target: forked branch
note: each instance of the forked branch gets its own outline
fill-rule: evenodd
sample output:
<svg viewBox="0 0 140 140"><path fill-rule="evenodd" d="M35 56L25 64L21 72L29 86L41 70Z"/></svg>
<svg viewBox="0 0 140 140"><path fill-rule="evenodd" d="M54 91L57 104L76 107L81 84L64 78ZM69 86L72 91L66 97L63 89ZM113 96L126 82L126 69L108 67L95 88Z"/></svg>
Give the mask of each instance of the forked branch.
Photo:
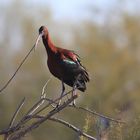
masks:
<svg viewBox="0 0 140 140"><path fill-rule="evenodd" d="M45 89L48 84L48 81L47 81L42 90L41 97L23 116L19 121L16 121L16 117L24 104L25 100L25 99L22 100L15 112L7 128L1 131L0 130L0 135L4 135L4 140L19 140L27 134L31 132L33 130L37 128L42 124L50 120L54 122L62 124L76 132L78 135L79 136L83 136L90 140L97 140L96 138L84 132L83 131L72 124L62 119L54 117L58 112L62 112L65 109L70 107L78 110L79 111L84 111L92 115L96 115L97 116L102 117L111 121L118 123L125 123L123 122L106 116L86 108L82 107L74 106L70 104L78 97L78 95L70 96L72 98L68 99L68 97L62 104L58 106L59 99L60 100L64 100L65 96L72 94L73 89L62 96L58 98L54 99L50 99L46 98L46 96ZM49 108L50 111L45 111L48 112L44 115L41 115L42 112ZM52 103L54 107L55 105L56 107L57 108L52 107ZM32 123L29 122L33 121L32 122ZM50 109L51 107L51 111Z"/></svg>

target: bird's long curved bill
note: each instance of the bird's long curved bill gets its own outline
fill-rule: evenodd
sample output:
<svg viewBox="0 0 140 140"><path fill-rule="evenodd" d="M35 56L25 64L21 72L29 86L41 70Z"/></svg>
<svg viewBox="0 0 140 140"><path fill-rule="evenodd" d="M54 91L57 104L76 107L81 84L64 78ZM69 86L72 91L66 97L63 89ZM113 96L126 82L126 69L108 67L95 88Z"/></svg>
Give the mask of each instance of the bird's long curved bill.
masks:
<svg viewBox="0 0 140 140"><path fill-rule="evenodd" d="M42 37L42 34L38 34L40 35L38 36L34 45L34 50L35 50L39 42L41 37Z"/></svg>

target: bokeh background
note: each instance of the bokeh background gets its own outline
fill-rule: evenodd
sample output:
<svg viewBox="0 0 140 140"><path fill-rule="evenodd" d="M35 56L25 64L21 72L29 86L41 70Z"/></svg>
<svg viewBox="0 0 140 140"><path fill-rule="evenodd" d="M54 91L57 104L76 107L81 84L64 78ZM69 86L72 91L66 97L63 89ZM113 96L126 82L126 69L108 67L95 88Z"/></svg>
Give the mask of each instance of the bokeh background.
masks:
<svg viewBox="0 0 140 140"><path fill-rule="evenodd" d="M139 10L140 0L131 1L133 0L68 0L55 0L51 1L47 0L5 0L0 2L0 87L2 87L16 69L25 55L33 45L38 34L38 30L41 25L45 25L48 27L52 40L57 46L69 49L74 50L81 56L82 62L87 68L90 74L91 80L87 86L88 88L86 92L79 97L77 104L90 108L106 115L126 121L126 125L118 124L110 124L110 126L104 133L107 140L140 140L140 8ZM0 130L6 127L12 115L20 101L24 96L26 99L26 104L19 115L19 117L27 111L30 106L38 100L43 86L50 77L51 75L48 70L46 61L47 59L46 52L41 41L38 48L33 52L27 61L18 73L15 78L0 97ZM78 136L71 130L58 124L48 122L43 125L24 138L26 140L50 140L71 140L78 139ZM104 123L98 123L100 119L91 117L84 113L68 109L58 115L69 121L88 133L97 137L99 128L102 131L104 127ZM53 77L47 88L47 95L52 98L59 96L61 89L61 83L57 79Z"/></svg>

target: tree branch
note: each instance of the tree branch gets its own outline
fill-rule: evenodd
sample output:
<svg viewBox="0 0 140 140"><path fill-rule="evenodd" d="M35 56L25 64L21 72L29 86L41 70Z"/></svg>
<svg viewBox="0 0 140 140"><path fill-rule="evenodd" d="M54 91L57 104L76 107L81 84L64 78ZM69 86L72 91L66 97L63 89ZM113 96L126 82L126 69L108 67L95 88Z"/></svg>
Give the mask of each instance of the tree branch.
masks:
<svg viewBox="0 0 140 140"><path fill-rule="evenodd" d="M37 45L40 39L40 37L39 35L35 43L28 53L26 55L22 61L21 61L20 65L19 65L14 73L4 86L0 89L0 94L2 94L2 91L7 88L7 87L14 78L19 70L22 66L31 53L33 50Z"/></svg>
<svg viewBox="0 0 140 140"><path fill-rule="evenodd" d="M71 129L77 133L79 134L77 135L83 136L89 139L90 140L97 140L97 139L87 134L75 126L64 120L59 118L54 117L50 117L52 118L49 118L49 120L62 124L66 126ZM43 116L37 115L33 118L42 119L45 117Z"/></svg>
<svg viewBox="0 0 140 140"><path fill-rule="evenodd" d="M109 117L99 113L95 111L93 111L87 108L82 107L78 106L80 107L76 106L70 105L68 106L74 108L78 110L82 110L94 115L104 118L117 123L125 123L125 122L120 120Z"/></svg>
<svg viewBox="0 0 140 140"><path fill-rule="evenodd" d="M16 117L21 109L22 105L23 106L25 100L24 98L18 107L11 120L7 129L0 131L0 135L4 135L4 140L18 140L22 138L24 136L29 133L33 130L39 127L40 125L48 120L50 120L64 125L67 127L68 127L77 133L79 134L77 135L83 136L91 140L98 140L95 138L87 134L80 129L73 125L68 122L58 118L54 117L57 113L63 111L64 108L70 107L75 109L84 111L93 115L94 115L105 118L111 121L118 123L123 123L125 122L115 119L111 118L86 108L70 105L78 96L79 95L75 95L70 98L71 99L67 99L61 105L57 106L58 103L57 102L62 99L73 91L73 89L62 96L55 99L50 99L46 98L45 88L47 86L49 79L43 87L40 99L31 107L19 121L15 123ZM53 104L58 107L56 108L51 109L51 111L47 112L46 115L42 116L41 113ZM29 122L33 121L32 122L32 123Z"/></svg>
<svg viewBox="0 0 140 140"><path fill-rule="evenodd" d="M62 124L68 127L79 134L81 136L83 136L89 139L90 140L97 140L97 139L83 132L83 131L71 124L66 121L63 120L55 117L52 117L48 119L58 123Z"/></svg>
<svg viewBox="0 0 140 140"><path fill-rule="evenodd" d="M13 125L17 116L20 111L20 110L23 106L25 102L25 97L24 97L19 105L12 118L9 124L9 127L7 128L11 128Z"/></svg>
<svg viewBox="0 0 140 140"><path fill-rule="evenodd" d="M51 111L45 116L43 116L45 117L41 119L36 121L26 128L21 130L22 131L17 132L16 134L9 138L9 140L18 140L22 137L26 135L25 134L29 133L29 132L38 127L44 122L49 119L49 118L62 110L70 104L73 100L77 98L77 95L76 95L72 97L62 104L63 105L58 106L58 108L56 108ZM33 116L31 118L35 116L33 114Z"/></svg>

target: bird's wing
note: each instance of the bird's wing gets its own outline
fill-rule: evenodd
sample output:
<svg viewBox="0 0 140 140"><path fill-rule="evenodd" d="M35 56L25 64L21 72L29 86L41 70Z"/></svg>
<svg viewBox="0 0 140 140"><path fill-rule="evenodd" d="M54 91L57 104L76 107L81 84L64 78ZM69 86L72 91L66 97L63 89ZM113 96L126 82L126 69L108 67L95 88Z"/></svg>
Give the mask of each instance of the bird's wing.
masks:
<svg viewBox="0 0 140 140"><path fill-rule="evenodd" d="M79 55L73 51L70 52L73 53L74 58L76 58L76 61L75 62L80 66L81 70L83 73L83 75L82 75L85 81L88 82L89 82L90 78L89 80L89 75L85 67L81 64L81 60Z"/></svg>
<svg viewBox="0 0 140 140"><path fill-rule="evenodd" d="M77 54L73 51L68 50L64 49L63 50L61 53L61 56L64 63L70 68L70 67L75 69L75 71L79 72L77 73L82 73L80 72L84 73L82 74L84 79L86 82L89 81L89 77L88 73L86 69L81 63L81 61L79 55Z"/></svg>
<svg viewBox="0 0 140 140"><path fill-rule="evenodd" d="M59 48L59 52L61 55L62 60L63 59L67 59L72 61L75 62L80 62L80 58L79 55L74 52L75 51L65 49Z"/></svg>

